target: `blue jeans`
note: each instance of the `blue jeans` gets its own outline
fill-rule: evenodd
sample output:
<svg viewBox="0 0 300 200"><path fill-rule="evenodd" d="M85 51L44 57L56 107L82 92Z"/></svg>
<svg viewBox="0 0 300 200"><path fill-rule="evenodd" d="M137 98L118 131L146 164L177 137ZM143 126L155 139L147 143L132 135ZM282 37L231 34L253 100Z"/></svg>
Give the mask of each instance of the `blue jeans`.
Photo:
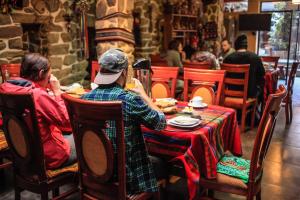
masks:
<svg viewBox="0 0 300 200"><path fill-rule="evenodd" d="M76 162L77 162L77 158L75 144L74 139L72 134L68 135L64 135L64 138L69 142L70 148L70 155L68 159L69 160L67 160L63 163L61 167L65 167L73 164Z"/></svg>

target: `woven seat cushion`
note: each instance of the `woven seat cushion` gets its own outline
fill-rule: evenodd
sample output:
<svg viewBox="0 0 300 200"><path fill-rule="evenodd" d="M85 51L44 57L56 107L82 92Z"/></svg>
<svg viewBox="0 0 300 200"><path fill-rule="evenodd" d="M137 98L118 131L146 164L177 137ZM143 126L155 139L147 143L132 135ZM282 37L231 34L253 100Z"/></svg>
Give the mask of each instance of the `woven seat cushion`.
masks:
<svg viewBox="0 0 300 200"><path fill-rule="evenodd" d="M238 107L238 108L242 106L243 104L243 98L227 97L224 100L224 105L227 107ZM246 103L247 105L250 104L254 103L256 99L254 98L251 98L247 99Z"/></svg>
<svg viewBox="0 0 300 200"><path fill-rule="evenodd" d="M52 178L64 173L73 172L73 173L78 172L78 164L76 163L73 164L69 166L66 166L66 167L53 170L47 170L46 173L49 178Z"/></svg>
<svg viewBox="0 0 300 200"><path fill-rule="evenodd" d="M0 151L4 149L7 149L8 147L5 137L4 132L2 131L0 131Z"/></svg>
<svg viewBox="0 0 300 200"><path fill-rule="evenodd" d="M237 188L242 189L246 189L248 188L247 184L246 184L240 179L229 176L224 174L218 173L217 174L217 180L216 178L217 183L222 185L226 185Z"/></svg>

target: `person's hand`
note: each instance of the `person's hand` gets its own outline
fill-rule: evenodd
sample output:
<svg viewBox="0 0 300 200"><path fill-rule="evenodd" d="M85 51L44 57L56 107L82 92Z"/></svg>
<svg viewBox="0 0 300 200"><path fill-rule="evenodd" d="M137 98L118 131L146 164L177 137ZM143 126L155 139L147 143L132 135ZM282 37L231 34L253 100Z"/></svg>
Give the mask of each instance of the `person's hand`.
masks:
<svg viewBox="0 0 300 200"><path fill-rule="evenodd" d="M49 82L51 89L53 92L55 96L57 96L61 94L60 85L59 81L58 80L53 74L51 74Z"/></svg>
<svg viewBox="0 0 300 200"><path fill-rule="evenodd" d="M137 79L136 78L132 78L134 82L135 86L135 87L130 89L130 91L134 92L139 95L143 97L145 95L147 96L143 86L141 82Z"/></svg>

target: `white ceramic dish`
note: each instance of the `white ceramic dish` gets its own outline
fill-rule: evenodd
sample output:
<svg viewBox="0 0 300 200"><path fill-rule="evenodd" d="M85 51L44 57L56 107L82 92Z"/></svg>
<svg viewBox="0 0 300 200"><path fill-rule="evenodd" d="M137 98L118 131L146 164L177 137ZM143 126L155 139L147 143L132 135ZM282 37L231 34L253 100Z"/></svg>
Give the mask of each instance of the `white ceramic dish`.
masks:
<svg viewBox="0 0 300 200"><path fill-rule="evenodd" d="M201 123L201 120L194 118L182 116L178 116L178 117L173 118L169 120L168 119L168 124L179 127L183 127L190 128L197 126Z"/></svg>
<svg viewBox="0 0 300 200"><path fill-rule="evenodd" d="M167 123L168 124L176 127L187 128L193 128L201 124L202 121L200 119L198 123L191 125L182 125L174 123L171 123L173 122L169 120Z"/></svg>
<svg viewBox="0 0 300 200"><path fill-rule="evenodd" d="M194 108L204 108L208 106L206 103L201 103L203 104L199 105L196 106L190 103L187 105Z"/></svg>
<svg viewBox="0 0 300 200"><path fill-rule="evenodd" d="M155 99L157 102L162 101L172 102L177 103L177 100L172 98L159 98Z"/></svg>

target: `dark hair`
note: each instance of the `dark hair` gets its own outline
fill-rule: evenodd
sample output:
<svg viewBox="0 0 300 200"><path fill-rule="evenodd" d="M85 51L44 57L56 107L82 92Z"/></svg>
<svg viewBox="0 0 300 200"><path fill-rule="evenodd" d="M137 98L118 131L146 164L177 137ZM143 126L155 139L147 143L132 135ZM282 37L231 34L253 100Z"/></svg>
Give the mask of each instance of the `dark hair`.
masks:
<svg viewBox="0 0 300 200"><path fill-rule="evenodd" d="M245 34L241 34L243 35L238 36L235 42L235 48L236 50L243 49L247 49L248 46L247 37Z"/></svg>
<svg viewBox="0 0 300 200"><path fill-rule="evenodd" d="M169 51L170 50L174 50L178 51L178 50L180 43L178 40L174 40L170 41L170 42L168 46Z"/></svg>
<svg viewBox="0 0 300 200"><path fill-rule="evenodd" d="M30 54L26 54L22 60L21 68L21 72L20 73L21 77L34 81L39 81L44 79L46 75L50 68L49 62L48 62L47 58L43 57L43 56L37 53L28 53ZM40 76L40 72L43 71L42 76Z"/></svg>
<svg viewBox="0 0 300 200"><path fill-rule="evenodd" d="M232 45L232 43L229 39L225 38L223 38L221 42L222 44L225 40L226 41L231 45Z"/></svg>

